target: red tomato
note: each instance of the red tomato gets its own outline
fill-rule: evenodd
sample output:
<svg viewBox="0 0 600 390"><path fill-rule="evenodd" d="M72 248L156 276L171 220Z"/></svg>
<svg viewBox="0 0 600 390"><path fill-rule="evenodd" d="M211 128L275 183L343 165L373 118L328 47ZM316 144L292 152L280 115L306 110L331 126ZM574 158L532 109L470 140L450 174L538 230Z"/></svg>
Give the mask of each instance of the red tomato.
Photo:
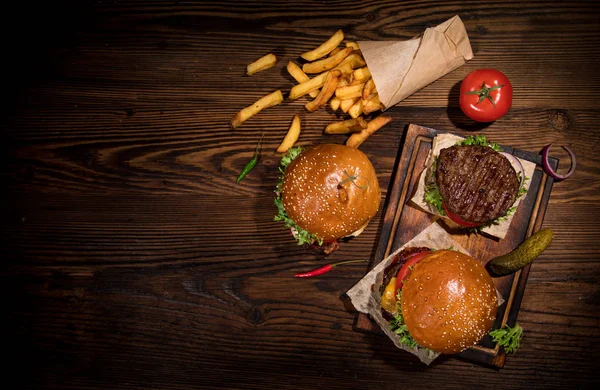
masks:
<svg viewBox="0 0 600 390"><path fill-rule="evenodd" d="M442 203L443 208L446 214L451 220L460 225L467 227L476 227L481 225L481 224L469 222L462 219L458 216L450 211L447 207L445 203Z"/></svg>
<svg viewBox="0 0 600 390"><path fill-rule="evenodd" d="M409 256L404 264L398 272L396 282L396 297L398 292L398 291L402 289L404 279L408 276L411 267L432 253L432 251L425 251L421 252L415 253Z"/></svg>
<svg viewBox="0 0 600 390"><path fill-rule="evenodd" d="M476 121L483 122L492 122L502 117L508 112L512 105L513 91L511 83L503 73L494 69L478 69L467 75L461 84L459 101L462 111L470 118Z"/></svg>

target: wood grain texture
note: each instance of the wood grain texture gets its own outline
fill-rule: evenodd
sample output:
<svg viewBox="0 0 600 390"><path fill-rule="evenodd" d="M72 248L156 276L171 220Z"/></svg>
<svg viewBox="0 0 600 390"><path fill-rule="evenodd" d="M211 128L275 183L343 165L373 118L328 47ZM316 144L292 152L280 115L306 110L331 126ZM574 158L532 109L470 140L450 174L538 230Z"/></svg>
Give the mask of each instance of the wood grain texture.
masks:
<svg viewBox="0 0 600 390"><path fill-rule="evenodd" d="M193 388L386 388L409 387L596 388L600 380L597 330L600 326L600 156L599 108L596 96L600 87L600 15L596 2L388 1L260 1L111 1L16 3L4 25L6 69L3 101L0 107L2 178L6 194L2 207L3 264L0 273L8 333L9 379L30 388L188 389ZM375 165L383 192L382 209L406 126L412 123L447 131L482 133L499 143L536 153L550 142L564 172L569 158L558 146L567 143L578 156L576 175L554 186L543 224L556 232L554 242L531 267L518 321L526 331L522 347L499 372L445 356L428 369L380 336L352 331L355 312L343 294L367 271L369 265L353 264L317 279L295 280L293 274L328 262L374 257L383 220L381 210L362 236L347 243L327 260L295 244L279 223L273 222L273 195L280 155L274 152L296 112L303 118L299 145L345 141L345 136L324 136L321 131L337 116L326 109L308 115L304 110L305 98L265 110L233 131L228 122L237 111L277 88L286 94L294 83L284 67L341 28L351 40L407 39L457 14L464 20L475 54L474 59L385 112L394 120L360 146ZM458 84L471 70L483 67L498 67L510 77L516 96L509 115L486 127L466 120L458 106ZM279 57L276 67L250 77L244 75L246 65L270 51ZM260 163L240 185L234 182L264 132L264 149Z"/></svg>

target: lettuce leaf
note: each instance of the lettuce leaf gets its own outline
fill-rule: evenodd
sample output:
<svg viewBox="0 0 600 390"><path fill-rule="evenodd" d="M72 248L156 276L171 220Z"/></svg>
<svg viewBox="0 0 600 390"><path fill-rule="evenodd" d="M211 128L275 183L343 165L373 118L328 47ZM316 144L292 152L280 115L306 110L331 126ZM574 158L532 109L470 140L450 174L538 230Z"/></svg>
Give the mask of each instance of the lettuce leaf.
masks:
<svg viewBox="0 0 600 390"><path fill-rule="evenodd" d="M279 169L281 173L275 192L276 196L273 203L277 206L278 212L273 221L282 221L286 227L291 229L294 238L298 241L298 245L308 244L312 244L316 242L320 245L322 245L323 241L313 234L301 228L290 218L285 210L281 196L281 192L284 178L285 170L292 161L302 153L303 149L300 146L291 148L282 156Z"/></svg>
<svg viewBox="0 0 600 390"><path fill-rule="evenodd" d="M431 167L425 180L425 186L424 201L428 204L433 207L438 214L445 216L446 214L442 206L443 200L436 182L435 178L437 167L438 158L436 157Z"/></svg>
<svg viewBox="0 0 600 390"><path fill-rule="evenodd" d="M525 183L531 179L525 176L524 181L523 179L523 184L519 190L518 190L516 198L519 199L522 195L527 193L528 191L529 190L525 188ZM522 173L518 172L518 179L520 182L521 178L521 174Z"/></svg>
<svg viewBox="0 0 600 390"><path fill-rule="evenodd" d="M488 146L492 148L494 150L498 152L502 151L501 147L496 143L489 143L486 138L486 137L482 135L478 135L474 136L470 135L471 136L468 136L463 140L457 143L457 145L466 146L472 145L483 146Z"/></svg>
<svg viewBox="0 0 600 390"><path fill-rule="evenodd" d="M511 328L510 326L506 325L502 328L491 331L489 334L492 338L492 341L496 343L504 348L507 354L511 354L517 351L520 346L520 342L523 335L523 329L516 323L515 326Z"/></svg>
<svg viewBox="0 0 600 390"><path fill-rule="evenodd" d="M399 343L407 346L412 349L416 349L429 350L427 348L420 346L408 331L407 326L403 317L402 312L401 303L402 295L402 291L400 290L397 295L397 308L396 313L394 317L390 322L390 329L397 335Z"/></svg>

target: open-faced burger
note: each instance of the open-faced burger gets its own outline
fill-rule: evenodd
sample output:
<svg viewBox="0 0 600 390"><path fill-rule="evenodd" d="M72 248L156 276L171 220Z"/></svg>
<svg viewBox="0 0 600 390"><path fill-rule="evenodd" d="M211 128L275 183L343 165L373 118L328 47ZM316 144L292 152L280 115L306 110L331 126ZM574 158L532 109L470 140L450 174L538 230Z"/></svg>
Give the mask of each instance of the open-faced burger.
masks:
<svg viewBox="0 0 600 390"><path fill-rule="evenodd" d="M446 218L446 222L453 227L474 229L501 238L505 236L513 216L516 212L518 205L529 189L529 181L535 169L535 164L518 158L512 154L502 151L497 144L488 142L484 136L469 136L465 138L450 134L441 134L436 136L419 183L418 190L412 200L423 209Z"/></svg>
<svg viewBox="0 0 600 390"><path fill-rule="evenodd" d="M515 202L519 188L520 181L517 173L507 158L489 146L473 145L455 145L440 151L435 172L435 180L441 196L443 208L447 216L455 222L468 227L478 226L506 215L509 209Z"/></svg>

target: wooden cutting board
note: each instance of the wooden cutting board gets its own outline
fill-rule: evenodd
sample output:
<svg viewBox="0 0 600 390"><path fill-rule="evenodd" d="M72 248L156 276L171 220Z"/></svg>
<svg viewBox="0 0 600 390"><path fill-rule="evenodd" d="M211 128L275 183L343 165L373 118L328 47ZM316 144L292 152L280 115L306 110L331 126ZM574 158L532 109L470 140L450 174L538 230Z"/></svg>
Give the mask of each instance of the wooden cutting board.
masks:
<svg viewBox="0 0 600 390"><path fill-rule="evenodd" d="M432 141L435 135L444 133L433 129L410 124L406 133L401 152L397 159L391 184L384 209L384 220L374 262L369 266L372 268L435 221L437 217L420 210L410 202L432 145ZM442 226L474 257L485 264L488 260L511 251L541 227L554 180L544 172L541 166L541 155L501 145L502 149L520 158L537 164L527 195L521 202L511 224L510 230L505 238L501 240L490 236L471 234L450 229L441 221ZM500 328L507 324L511 327L515 325L526 284L530 266L528 265L517 273L499 278L494 278L495 285L506 301L499 307L494 329ZM455 356L474 362L495 367L503 367L506 357L505 352L491 341L491 337L487 336L475 346ZM381 332L380 327L365 314L359 312L355 324L355 330L366 332ZM556 170L558 166L558 159L550 159L550 165Z"/></svg>

